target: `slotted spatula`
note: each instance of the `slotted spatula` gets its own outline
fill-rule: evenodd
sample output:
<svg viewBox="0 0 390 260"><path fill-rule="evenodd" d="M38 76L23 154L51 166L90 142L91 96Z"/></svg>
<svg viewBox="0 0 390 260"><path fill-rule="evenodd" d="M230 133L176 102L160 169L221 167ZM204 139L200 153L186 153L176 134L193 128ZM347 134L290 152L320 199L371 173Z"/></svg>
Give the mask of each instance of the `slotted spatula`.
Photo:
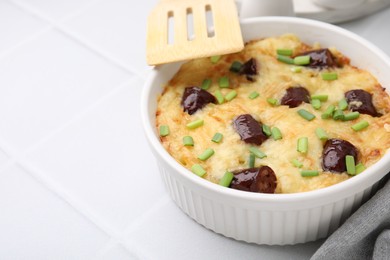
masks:
<svg viewBox="0 0 390 260"><path fill-rule="evenodd" d="M237 52L243 49L244 45L241 33L237 10L234 0L160 0L156 7L152 10L148 18L147 39L147 64L153 65L191 59L218 55ZM193 30L187 29L193 25ZM215 29L210 31L210 25ZM190 35L192 30L194 35Z"/></svg>

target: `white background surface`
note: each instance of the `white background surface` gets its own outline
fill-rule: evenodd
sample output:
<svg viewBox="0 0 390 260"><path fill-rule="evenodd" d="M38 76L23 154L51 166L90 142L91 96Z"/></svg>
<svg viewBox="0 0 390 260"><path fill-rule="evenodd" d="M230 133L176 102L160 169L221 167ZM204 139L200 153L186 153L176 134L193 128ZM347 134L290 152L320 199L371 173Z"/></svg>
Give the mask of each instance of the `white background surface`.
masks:
<svg viewBox="0 0 390 260"><path fill-rule="evenodd" d="M142 131L139 114L141 87L150 68L145 63L145 38L146 16L157 0L137 2L130 0L69 0L65 1L39 0L0 0L0 259L289 259L308 259L323 241L293 246L261 246L234 241L207 230L190 219L175 206L163 188L155 163ZM390 8L370 17L341 25L368 39L390 54Z"/></svg>

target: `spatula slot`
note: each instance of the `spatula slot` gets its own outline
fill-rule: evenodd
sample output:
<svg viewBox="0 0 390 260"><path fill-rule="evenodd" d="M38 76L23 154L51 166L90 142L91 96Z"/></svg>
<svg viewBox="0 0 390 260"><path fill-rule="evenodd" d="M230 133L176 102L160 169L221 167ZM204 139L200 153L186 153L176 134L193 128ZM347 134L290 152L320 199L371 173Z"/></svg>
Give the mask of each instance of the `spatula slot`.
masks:
<svg viewBox="0 0 390 260"><path fill-rule="evenodd" d="M167 24L167 43L170 45L174 44L174 25L174 15L173 11L169 11L168 13L167 20L168 23Z"/></svg>
<svg viewBox="0 0 390 260"><path fill-rule="evenodd" d="M205 8L206 15L207 33L208 37L211 38L215 36L214 26L214 22L213 13L212 9L210 5L206 5Z"/></svg>
<svg viewBox="0 0 390 260"><path fill-rule="evenodd" d="M194 32L194 21L192 8L188 8L186 9L187 25L187 39L188 41L192 41L195 37Z"/></svg>

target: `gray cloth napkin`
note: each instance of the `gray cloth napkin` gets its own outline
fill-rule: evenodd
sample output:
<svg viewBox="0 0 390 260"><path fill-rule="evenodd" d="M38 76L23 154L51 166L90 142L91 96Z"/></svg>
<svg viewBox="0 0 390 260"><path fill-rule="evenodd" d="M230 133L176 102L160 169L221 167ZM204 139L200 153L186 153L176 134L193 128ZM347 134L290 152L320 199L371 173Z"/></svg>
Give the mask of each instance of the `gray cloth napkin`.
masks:
<svg viewBox="0 0 390 260"><path fill-rule="evenodd" d="M377 192L371 199L364 204L338 229L333 233L315 253L310 260L347 259L351 259L355 260L364 259L390 259L390 181L387 181L384 187Z"/></svg>

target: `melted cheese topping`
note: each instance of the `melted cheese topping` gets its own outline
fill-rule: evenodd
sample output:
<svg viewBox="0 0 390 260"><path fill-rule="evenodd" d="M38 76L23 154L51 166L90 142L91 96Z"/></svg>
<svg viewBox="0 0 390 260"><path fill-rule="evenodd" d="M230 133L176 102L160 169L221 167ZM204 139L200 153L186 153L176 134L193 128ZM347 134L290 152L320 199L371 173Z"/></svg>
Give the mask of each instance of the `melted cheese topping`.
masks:
<svg viewBox="0 0 390 260"><path fill-rule="evenodd" d="M248 168L249 158L249 144L244 143L232 125L234 118L242 114L250 114L257 120L269 126L279 128L284 136L281 140L275 141L271 137L258 148L268 156L262 159L256 158L256 166L267 165L273 169L277 177L277 186L276 193L294 193L318 189L335 184L351 177L345 173L339 174L324 172L321 167L323 143L315 134L315 129L321 126L328 134L329 138L339 138L351 142L359 151L358 162L362 162L367 168L382 157L390 146L390 135L389 131L390 119L390 99L375 78L368 72L349 65L349 59L333 48L329 48L339 62L343 63L343 68L332 68L331 71L338 73L338 80L326 81L321 78L321 73L328 70L303 68L301 73L292 73L291 66L276 60L276 49L293 49L296 54L319 47L318 45L311 47L302 43L295 35L284 35L279 37L249 42L242 52L223 56L219 62L213 65L208 58L192 60L184 64L179 71L166 86L163 94L159 97L156 115L157 129L161 125L169 125L170 135L161 138L163 145L172 156L185 167L191 169L192 164L201 164L208 173L203 177L217 184L225 172ZM331 119L323 120L320 116L330 104L337 105L347 90L362 89L372 94L374 106L384 116L374 117L363 114L356 120L344 122ZM185 88L191 86L201 86L202 81L207 78L212 79L212 85L208 90L212 95L218 89L225 95L233 89L237 90L238 96L231 101L220 104L209 104L192 115L185 113L180 103ZM272 106L266 102L267 98L281 99L287 88L300 85L305 87L311 95L324 94L330 96L318 111L309 104L304 103L294 109L284 106ZM254 82L250 82L243 76L230 72L229 68L233 61L245 62L253 57L257 60L258 72ZM301 137L308 137L309 149L307 155L297 152L297 140ZM215 154L204 163L196 157L209 147L215 150ZM359 132L352 131L351 126L362 120L366 120L370 124L368 128ZM307 121L298 115L298 109L306 109L317 117L313 121ZM204 119L204 125L194 130L186 129L186 124L197 119ZM301 169L317 170L321 173L315 177L303 177L299 174ZM219 89L218 79L226 75L230 80L230 88ZM194 147L183 146L182 138L188 135L192 136L195 143ZM211 141L213 135L218 132L223 134L223 141L218 144ZM300 170L291 164L292 159L297 159L304 164ZM261 95L253 101L247 97L255 90Z"/></svg>

